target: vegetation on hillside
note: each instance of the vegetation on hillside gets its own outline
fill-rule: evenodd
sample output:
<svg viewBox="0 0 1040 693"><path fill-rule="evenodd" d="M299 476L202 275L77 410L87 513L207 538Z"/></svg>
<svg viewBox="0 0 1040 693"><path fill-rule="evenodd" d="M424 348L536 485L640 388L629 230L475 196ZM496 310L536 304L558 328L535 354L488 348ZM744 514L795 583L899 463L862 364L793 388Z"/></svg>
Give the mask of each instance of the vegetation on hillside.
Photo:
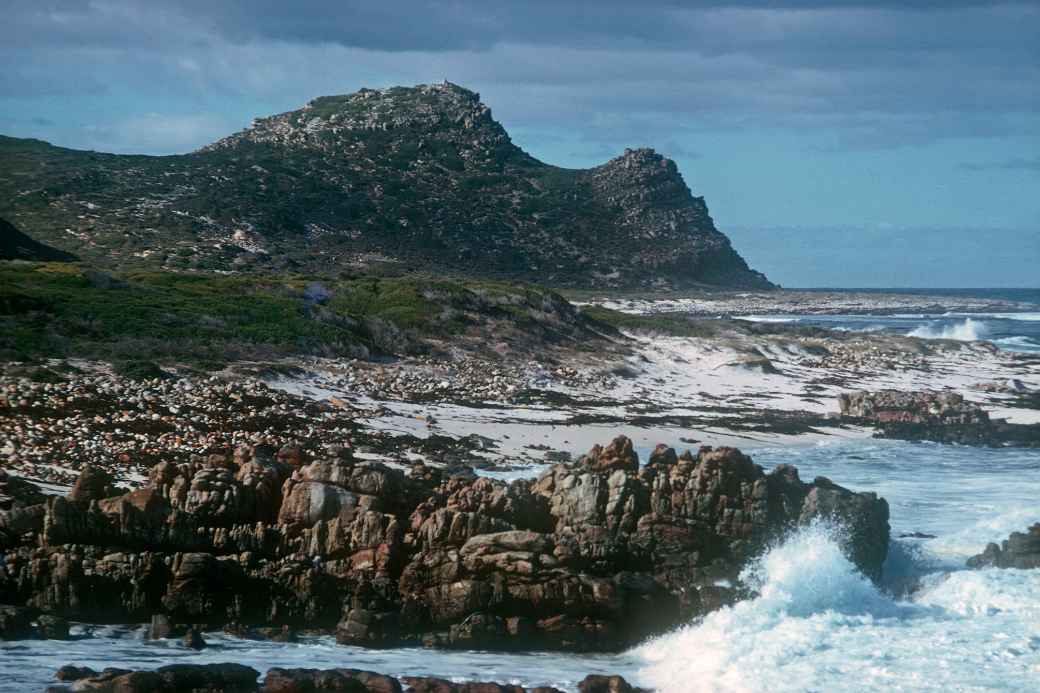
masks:
<svg viewBox="0 0 1040 693"><path fill-rule="evenodd" d="M6 327L0 334L0 359L25 361L51 357L97 358L114 362L148 360L213 366L240 359L271 359L289 355L365 356L424 353L443 341L464 348L471 332L477 345L486 345L489 335L504 340L552 343L568 340L578 343L596 334L597 326L555 293L532 286L490 282L459 282L434 278L361 276L243 275L139 271L109 274L77 264L39 263L0 263L0 318Z"/></svg>

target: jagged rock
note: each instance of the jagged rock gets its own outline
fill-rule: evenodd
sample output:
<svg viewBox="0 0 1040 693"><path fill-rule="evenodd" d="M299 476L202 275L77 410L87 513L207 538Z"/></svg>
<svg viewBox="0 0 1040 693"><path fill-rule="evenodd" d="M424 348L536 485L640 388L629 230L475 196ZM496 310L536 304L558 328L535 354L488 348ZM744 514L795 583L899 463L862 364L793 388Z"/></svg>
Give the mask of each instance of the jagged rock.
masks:
<svg viewBox="0 0 1040 693"><path fill-rule="evenodd" d="M983 552L968 559L967 566L975 568L993 567L1027 569L1040 568L1040 523L1036 523L1024 532L1012 532L1008 538L999 545L995 543L989 543Z"/></svg>
<svg viewBox="0 0 1040 693"><path fill-rule="evenodd" d="M69 500L86 503L95 500L101 500L107 498L116 492L113 483L113 476L108 472L95 466L88 466L83 469L68 496Z"/></svg>
<svg viewBox="0 0 1040 693"><path fill-rule="evenodd" d="M679 455L667 448L656 450L649 465L641 468L629 440L620 438L575 462L556 465L534 480L501 481L447 476L419 466L410 474L378 464L357 463L347 455L317 460L290 473L262 447L193 463L155 466L145 489L84 504L57 497L16 523L6 515L8 530L16 524L21 530L0 574L0 598L78 620L141 622L154 617L153 630L171 636L170 622L247 633L261 629L334 629L340 643L381 646L423 642L452 647L536 648L601 650L625 647L743 596L739 575L744 563L795 526L823 519L842 525L846 552L865 574L877 579L888 548L888 506L873 494L852 492L822 478L804 484L793 467L783 465L767 473L737 449L706 447ZM262 503L250 502L248 489L265 489Z"/></svg>
<svg viewBox="0 0 1040 693"><path fill-rule="evenodd" d="M639 468L638 458L633 448L631 440L623 436L618 436L606 448L596 445L579 461L586 466L597 471L607 471L618 470L635 472Z"/></svg>
<svg viewBox="0 0 1040 693"><path fill-rule="evenodd" d="M878 437L909 440L924 440L972 445L1000 446L1011 445L1030 447L1040 447L1040 424L1011 424L1001 420L991 420L987 412L978 405L967 401L960 394L950 391L925 391L909 392L894 390L882 390L875 392L863 391L839 394L839 404L842 416L876 426Z"/></svg>

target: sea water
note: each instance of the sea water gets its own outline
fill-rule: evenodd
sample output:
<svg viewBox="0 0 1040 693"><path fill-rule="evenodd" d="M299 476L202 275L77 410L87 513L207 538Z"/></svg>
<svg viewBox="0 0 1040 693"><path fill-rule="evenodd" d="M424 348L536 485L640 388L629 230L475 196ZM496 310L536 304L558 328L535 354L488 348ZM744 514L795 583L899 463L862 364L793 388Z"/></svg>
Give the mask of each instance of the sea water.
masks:
<svg viewBox="0 0 1040 693"><path fill-rule="evenodd" d="M874 585L857 572L838 547L832 527L809 526L768 551L744 572L761 596L724 609L624 653L598 656L533 653L440 652L413 648L378 650L339 646L329 637L305 638L294 644L246 641L215 633L206 635L211 646L199 654L174 641L146 642L141 628L76 626L74 640L0 643L0 691L42 690L61 664L154 668L167 663L236 661L262 670L274 666L363 668L396 675L423 674L458 680L493 680L524 685L551 685L570 691L587 673L620 673L634 681L670 693L691 691L1040 690L1040 571L966 569L963 562L986 545L1040 520L1040 455L1036 451L974 448L924 443L864 440L821 444L749 449L756 462L768 469L780 463L796 463L804 480L823 475L856 490L876 490L890 502L893 536L882 585ZM899 538L912 532L936 535L928 539Z"/></svg>

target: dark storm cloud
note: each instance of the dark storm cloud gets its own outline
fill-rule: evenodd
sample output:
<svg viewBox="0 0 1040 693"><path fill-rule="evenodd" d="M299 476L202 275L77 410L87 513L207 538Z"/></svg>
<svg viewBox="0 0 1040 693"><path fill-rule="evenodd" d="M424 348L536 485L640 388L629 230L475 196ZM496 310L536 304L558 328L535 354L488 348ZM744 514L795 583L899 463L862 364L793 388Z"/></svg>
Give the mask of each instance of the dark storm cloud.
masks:
<svg viewBox="0 0 1040 693"><path fill-rule="evenodd" d="M368 2L168 0L164 2L35 0L15 3L5 13L5 41L1 47L0 98L18 99L124 90L168 89L173 96L226 94L290 108L320 93L446 78L479 89L511 126L587 125L589 138L610 145L635 133L734 128L838 129L837 146L868 147L900 146L948 137L1034 133L1040 128L1034 115L1040 108L1040 5L1035 2L996 3L963 1L881 2L822 0L667 2L528 0Z"/></svg>

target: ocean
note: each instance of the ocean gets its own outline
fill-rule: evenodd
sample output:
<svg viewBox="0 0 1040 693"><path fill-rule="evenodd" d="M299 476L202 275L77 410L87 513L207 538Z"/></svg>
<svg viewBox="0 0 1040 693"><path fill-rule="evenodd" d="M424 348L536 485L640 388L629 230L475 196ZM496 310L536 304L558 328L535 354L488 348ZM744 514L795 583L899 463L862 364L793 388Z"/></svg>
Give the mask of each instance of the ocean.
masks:
<svg viewBox="0 0 1040 693"><path fill-rule="evenodd" d="M979 298L1019 302L1028 305L1025 310L1012 312L968 313L946 312L882 315L821 315L745 316L747 320L801 324L848 331L869 332L886 332L933 339L949 339L965 341L988 340L1005 351L1040 353L1040 289L799 289L805 291L922 295Z"/></svg>

